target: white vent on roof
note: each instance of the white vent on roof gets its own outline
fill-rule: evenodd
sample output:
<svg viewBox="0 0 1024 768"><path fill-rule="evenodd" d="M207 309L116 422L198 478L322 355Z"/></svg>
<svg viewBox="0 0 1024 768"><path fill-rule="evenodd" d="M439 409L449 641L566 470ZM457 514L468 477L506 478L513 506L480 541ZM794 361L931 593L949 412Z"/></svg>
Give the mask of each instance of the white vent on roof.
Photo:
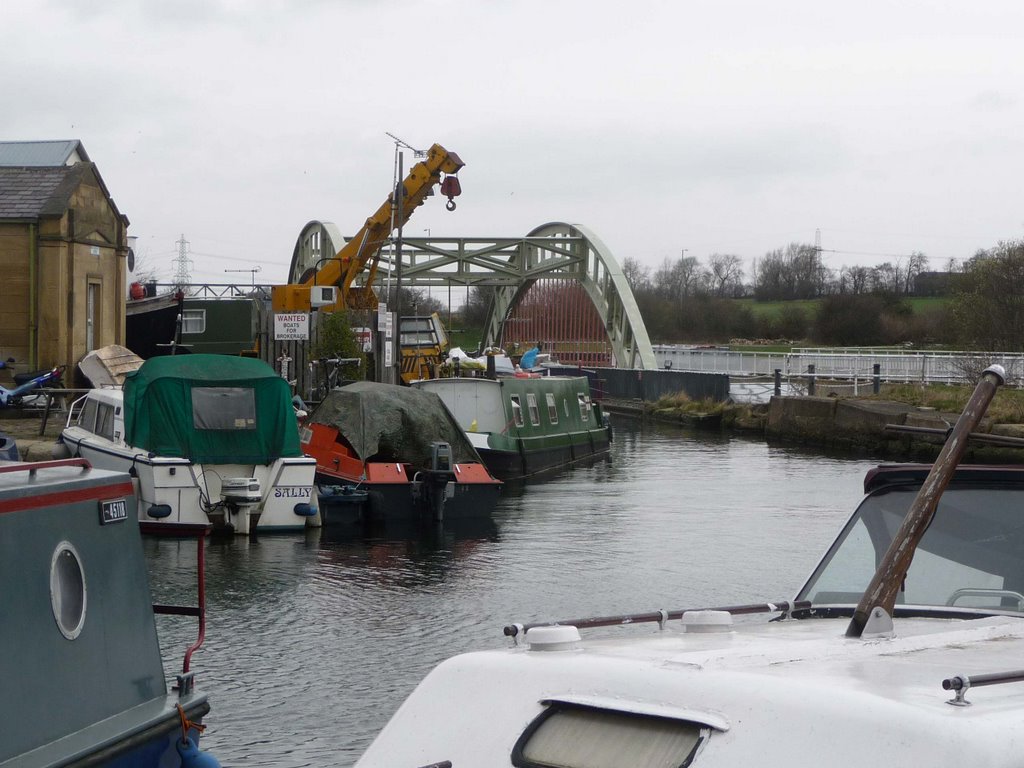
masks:
<svg viewBox="0 0 1024 768"><path fill-rule="evenodd" d="M705 610L687 611L683 613L681 620L685 633L719 633L732 631L732 616L728 611Z"/></svg>
<svg viewBox="0 0 1024 768"><path fill-rule="evenodd" d="M525 641L530 651L553 651L576 650L581 640L580 634L576 626L566 625L568 626L546 626L534 627L528 630L525 637Z"/></svg>

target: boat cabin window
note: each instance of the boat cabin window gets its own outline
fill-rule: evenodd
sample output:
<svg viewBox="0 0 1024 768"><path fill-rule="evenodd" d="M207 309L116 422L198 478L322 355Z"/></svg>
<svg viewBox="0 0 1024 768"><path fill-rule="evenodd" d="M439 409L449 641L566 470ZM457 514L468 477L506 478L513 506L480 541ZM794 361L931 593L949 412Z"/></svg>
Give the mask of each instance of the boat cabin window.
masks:
<svg viewBox="0 0 1024 768"><path fill-rule="evenodd" d="M585 422L589 420L589 416L591 407L588 397L583 393L578 393L578 402L581 419Z"/></svg>
<svg viewBox="0 0 1024 768"><path fill-rule="evenodd" d="M86 611L86 594L85 577L77 551L69 542L63 541L56 548L51 558L50 581L51 608L59 630L64 637L70 640L76 639L81 632L84 624Z"/></svg>
<svg viewBox="0 0 1024 768"><path fill-rule="evenodd" d="M531 425L536 426L540 425L539 409L536 397L536 395L532 393L527 393L527 400L531 424Z"/></svg>
<svg viewBox="0 0 1024 768"><path fill-rule="evenodd" d="M924 535L897 598L897 604L930 607L952 607L977 610L1024 613L1024 520L1020 508L1020 490L1007 487L958 487L954 483L942 496L934 518ZM798 596L818 604L857 604L915 497L917 486L884 490L865 499Z"/></svg>
<svg viewBox="0 0 1024 768"><path fill-rule="evenodd" d="M206 309L185 309L182 313L182 325L181 330L182 334L201 334L206 332Z"/></svg>
<svg viewBox="0 0 1024 768"><path fill-rule="evenodd" d="M81 428L90 432L94 432L96 423L97 401L87 396L84 401L78 417L77 424Z"/></svg>
<svg viewBox="0 0 1024 768"><path fill-rule="evenodd" d="M682 768L691 764L701 744L711 733L709 727L691 721L597 708L553 701L542 714L530 724L513 748L512 765L524 768L609 768L624 766L640 768L669 766Z"/></svg>
<svg viewBox="0 0 1024 768"><path fill-rule="evenodd" d="M193 414L193 426L200 430L256 430L255 390L249 387L195 387L191 390Z"/></svg>
<svg viewBox="0 0 1024 768"><path fill-rule="evenodd" d="M550 423L554 425L558 423L558 411L553 393L546 393L546 401Z"/></svg>
<svg viewBox="0 0 1024 768"><path fill-rule="evenodd" d="M95 427L92 431L97 435L110 440L114 439L114 416L115 410L113 405L108 403L98 403L97 406Z"/></svg>
<svg viewBox="0 0 1024 768"><path fill-rule="evenodd" d="M511 395L510 398L512 409L514 425L520 427L524 426L524 420L520 398L518 395Z"/></svg>

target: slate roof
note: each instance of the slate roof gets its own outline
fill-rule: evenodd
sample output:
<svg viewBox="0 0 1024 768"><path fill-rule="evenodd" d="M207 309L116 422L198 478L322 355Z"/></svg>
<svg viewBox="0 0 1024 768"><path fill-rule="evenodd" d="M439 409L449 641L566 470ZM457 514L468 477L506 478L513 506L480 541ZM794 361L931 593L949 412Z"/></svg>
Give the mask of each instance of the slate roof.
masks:
<svg viewBox="0 0 1024 768"><path fill-rule="evenodd" d="M76 152L81 161L89 161L88 155L79 140L54 140L44 141L0 142L0 167L54 167L65 166Z"/></svg>
<svg viewBox="0 0 1024 768"><path fill-rule="evenodd" d="M71 195L87 174L93 170L94 165L91 161L70 166L48 167L0 167L0 219L33 220L43 216L62 215L69 206Z"/></svg>

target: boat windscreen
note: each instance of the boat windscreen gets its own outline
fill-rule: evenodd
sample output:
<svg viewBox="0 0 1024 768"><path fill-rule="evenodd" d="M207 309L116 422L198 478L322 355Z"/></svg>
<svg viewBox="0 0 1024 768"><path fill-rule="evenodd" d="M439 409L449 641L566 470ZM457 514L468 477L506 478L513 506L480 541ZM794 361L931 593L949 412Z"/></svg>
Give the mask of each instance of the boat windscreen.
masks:
<svg viewBox="0 0 1024 768"><path fill-rule="evenodd" d="M1021 494L1017 486L961 487L952 486L944 492L933 519L921 541L896 600L898 605L1020 612L1024 612L1024 512L1021 508ZM918 487L888 489L866 498L797 597L818 605L857 604L915 497Z"/></svg>

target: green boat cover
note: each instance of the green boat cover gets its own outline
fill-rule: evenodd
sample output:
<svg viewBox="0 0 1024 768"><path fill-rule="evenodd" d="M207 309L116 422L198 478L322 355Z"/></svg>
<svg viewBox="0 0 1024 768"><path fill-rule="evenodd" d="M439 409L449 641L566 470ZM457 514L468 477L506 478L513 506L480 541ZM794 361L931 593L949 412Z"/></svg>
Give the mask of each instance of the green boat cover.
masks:
<svg viewBox="0 0 1024 768"><path fill-rule="evenodd" d="M124 380L125 443L159 456L187 458L194 463L229 464L268 464L278 458L301 456L296 417L292 404L290 386L269 366L260 360L226 355L194 354L151 358Z"/></svg>
<svg viewBox="0 0 1024 768"><path fill-rule="evenodd" d="M309 421L335 427L363 462L370 461L409 463L415 468L429 467L431 460L431 443L448 442L452 450L452 459L455 463L480 462L480 458L458 423L435 393L389 384L362 381L332 390L311 415Z"/></svg>

